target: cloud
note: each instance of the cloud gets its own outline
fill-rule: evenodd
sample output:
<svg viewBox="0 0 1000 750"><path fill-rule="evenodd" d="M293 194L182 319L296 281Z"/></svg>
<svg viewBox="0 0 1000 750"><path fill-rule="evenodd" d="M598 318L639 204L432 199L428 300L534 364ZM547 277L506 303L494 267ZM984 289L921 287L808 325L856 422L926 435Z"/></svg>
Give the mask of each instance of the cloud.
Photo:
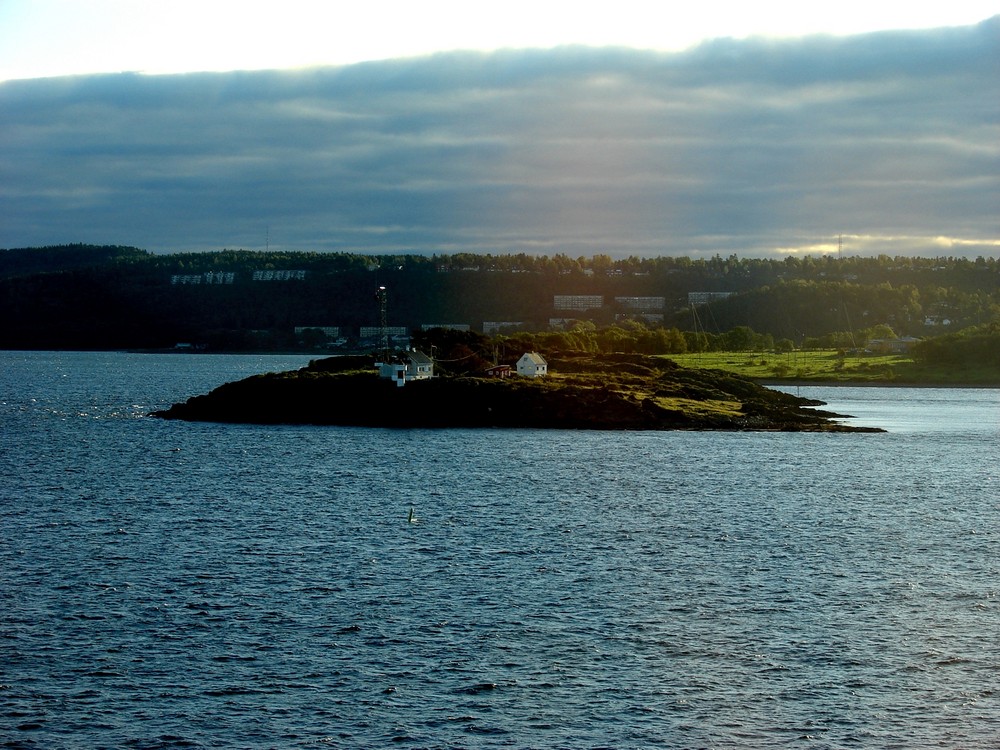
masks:
<svg viewBox="0 0 1000 750"><path fill-rule="evenodd" d="M78 241L137 245L157 252L261 247L267 234L273 248L370 252L543 252L635 254L755 255L823 246L841 233L855 238L854 252L941 253L941 237L949 237L948 254L997 254L1000 183L1000 21L998 17L971 28L787 41L719 40L679 54L591 48L442 54L423 58L308 70L159 76L121 75L9 81L0 87L0 247L18 247Z"/></svg>

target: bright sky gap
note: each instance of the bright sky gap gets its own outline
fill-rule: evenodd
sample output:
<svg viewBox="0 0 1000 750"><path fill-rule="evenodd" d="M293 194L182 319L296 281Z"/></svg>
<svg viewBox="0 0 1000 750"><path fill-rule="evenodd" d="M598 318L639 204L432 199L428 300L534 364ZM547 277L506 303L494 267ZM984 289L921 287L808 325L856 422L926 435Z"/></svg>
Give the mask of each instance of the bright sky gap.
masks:
<svg viewBox="0 0 1000 750"><path fill-rule="evenodd" d="M993 0L957 0L947 3L918 4L876 3L847 0L832 4L772 0L750 3L717 0L683 5L634 0L615 2L613 12L605 6L556 1L512 0L502 3L437 0L415 3L404 0L373 0L365 3L317 2L313 0L287 0L283 3L125 0L1 0L0 5L0 80L129 71L153 74L308 67L417 56L452 50L544 49L567 45L610 46L677 52L713 38L790 38L811 35L849 35L884 30L924 29L975 24L997 13Z"/></svg>

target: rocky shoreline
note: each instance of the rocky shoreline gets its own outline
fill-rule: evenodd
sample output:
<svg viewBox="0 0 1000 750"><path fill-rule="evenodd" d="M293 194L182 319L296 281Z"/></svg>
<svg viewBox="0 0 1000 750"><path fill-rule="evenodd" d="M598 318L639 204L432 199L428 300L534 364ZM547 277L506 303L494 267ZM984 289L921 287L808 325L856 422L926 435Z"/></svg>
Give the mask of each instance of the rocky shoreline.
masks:
<svg viewBox="0 0 1000 750"><path fill-rule="evenodd" d="M350 357L319 360L298 371L260 375L230 383L150 416L178 420L259 424L305 424L404 428L524 428L634 430L737 430L874 432L878 429L852 427L836 422L838 416L815 408L823 403L766 388L724 372L682 369L669 361L636 355L616 355L601 357L583 356L549 360L556 377L495 379L479 377L442 377L412 382L401 388L377 376L364 359Z"/></svg>

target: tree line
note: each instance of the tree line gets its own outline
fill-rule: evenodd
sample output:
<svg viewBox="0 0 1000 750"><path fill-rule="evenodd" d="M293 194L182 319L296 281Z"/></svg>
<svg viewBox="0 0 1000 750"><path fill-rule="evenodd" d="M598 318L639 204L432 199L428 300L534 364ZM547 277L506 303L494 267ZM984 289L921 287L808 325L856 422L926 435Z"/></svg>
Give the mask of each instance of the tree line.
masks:
<svg viewBox="0 0 1000 750"><path fill-rule="evenodd" d="M69 245L56 247L0 250L0 346L7 348L155 348L186 341L223 349L295 348L294 328L338 325L349 331L379 323L373 291L383 284L389 289L388 324L416 330L427 324L466 324L479 331L486 320L507 324L520 335L539 336L539 347L574 348L583 351L629 351L667 354L688 351L822 347L861 348L868 339L900 335L926 338L1000 322L1000 264L993 258L788 257L783 259L658 257L638 258L535 256L522 253L376 256L366 254L235 250L161 255L126 246ZM555 311L554 295L599 295L605 302L599 310ZM231 273L234 284L190 285L171 283L174 276ZM615 301L623 296L663 299L663 309L650 316ZM264 270L303 270L300 281L253 282L253 273ZM690 306L688 292L730 292L729 296L706 305Z"/></svg>

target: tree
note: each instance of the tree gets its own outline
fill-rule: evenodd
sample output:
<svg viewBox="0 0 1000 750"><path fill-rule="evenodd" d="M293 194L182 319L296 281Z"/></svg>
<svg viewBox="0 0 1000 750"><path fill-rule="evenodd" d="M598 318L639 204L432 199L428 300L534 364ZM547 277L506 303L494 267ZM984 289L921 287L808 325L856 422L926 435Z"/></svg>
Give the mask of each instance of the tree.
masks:
<svg viewBox="0 0 1000 750"><path fill-rule="evenodd" d="M728 331L724 336L723 347L729 351L748 351L754 348L755 338L755 334L753 330L746 326L739 326Z"/></svg>
<svg viewBox="0 0 1000 750"><path fill-rule="evenodd" d="M866 344L870 341L874 340L893 339L898 337L891 327L885 324L879 324L869 328L858 331L857 341L862 345Z"/></svg>

